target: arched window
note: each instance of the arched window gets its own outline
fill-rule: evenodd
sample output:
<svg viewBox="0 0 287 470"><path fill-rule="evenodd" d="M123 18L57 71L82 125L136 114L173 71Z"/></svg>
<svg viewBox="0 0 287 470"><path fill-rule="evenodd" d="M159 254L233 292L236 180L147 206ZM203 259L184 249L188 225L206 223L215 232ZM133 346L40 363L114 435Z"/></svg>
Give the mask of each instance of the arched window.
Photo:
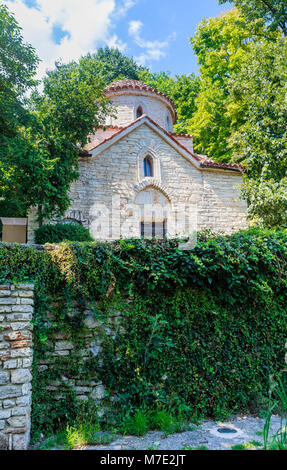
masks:
<svg viewBox="0 0 287 470"><path fill-rule="evenodd" d="M144 160L144 177L153 177L153 165L152 158L150 156L146 156Z"/></svg>
<svg viewBox="0 0 287 470"><path fill-rule="evenodd" d="M169 132L171 132L171 122L170 117L171 116L167 115L166 120L166 130Z"/></svg>
<svg viewBox="0 0 287 470"><path fill-rule="evenodd" d="M137 119L143 115L143 110L141 106L140 105L137 109L136 113L136 117Z"/></svg>

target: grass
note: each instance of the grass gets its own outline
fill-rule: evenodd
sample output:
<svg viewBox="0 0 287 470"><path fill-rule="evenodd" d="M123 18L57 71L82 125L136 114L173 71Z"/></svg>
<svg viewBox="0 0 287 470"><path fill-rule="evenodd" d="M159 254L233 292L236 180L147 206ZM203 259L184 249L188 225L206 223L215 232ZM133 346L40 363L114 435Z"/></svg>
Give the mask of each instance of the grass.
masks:
<svg viewBox="0 0 287 470"><path fill-rule="evenodd" d="M115 437L113 433L102 432L99 423L92 423L88 421L79 425L67 426L65 435L64 446L67 449L73 449L90 445L103 445L110 444Z"/></svg>
<svg viewBox="0 0 287 470"><path fill-rule="evenodd" d="M170 434L183 432L187 430L192 430L191 426L187 422L181 414L176 415L166 408L162 406L159 406L154 409L148 409L144 407L137 409L133 414L127 413L122 419L122 421L119 427L119 431L124 435L129 434L139 436L143 436L150 430L155 430L163 432L165 436Z"/></svg>
<svg viewBox="0 0 287 470"><path fill-rule="evenodd" d="M198 450L205 451L207 450L208 452L209 448L203 445L204 446L192 447L188 446L184 446L181 450Z"/></svg>
<svg viewBox="0 0 287 470"><path fill-rule="evenodd" d="M80 411L78 416L74 423L67 425L66 429L59 432L54 436L47 439L41 444L35 447L36 449L47 450L54 448L60 448L73 449L90 445L103 445L111 443L118 433L125 435L143 436L150 430L156 430L162 432L165 437L170 434L196 430L197 426L191 426L188 422L183 413L175 411L162 405L159 405L154 408L141 407L131 412L126 412L121 416L118 415L118 420L113 431L103 431L99 419L97 409ZM265 421L264 430L255 432L254 434L264 438L264 450L287 450L287 389L279 378L276 383L272 388L272 396L269 397L269 407L265 415ZM233 445L230 449L237 450L254 450L262 447L262 443L255 440L242 444ZM280 428L274 435L271 435L271 419L275 409L282 416ZM192 447L186 446L181 450L209 450L206 446ZM112 423L108 421L103 429L107 429ZM156 450L154 446L147 450Z"/></svg>
<svg viewBox="0 0 287 470"><path fill-rule="evenodd" d="M64 446L65 438L66 435L65 431L58 431L55 436L50 437L40 444L35 447L36 450L51 450L52 448L56 448L58 449Z"/></svg>
<svg viewBox="0 0 287 470"><path fill-rule="evenodd" d="M139 408L132 416L129 412L123 417L122 422L120 426L120 432L125 435L128 434L139 436L145 435L148 431L150 427L149 424L150 424L151 412L145 408Z"/></svg>
<svg viewBox="0 0 287 470"><path fill-rule="evenodd" d="M263 434L264 440L264 450L287 450L287 392L286 387L282 380L278 377L277 381L273 381L272 389L270 393L269 406L266 417ZM271 426L271 421L272 413L276 410L280 413L281 417L281 422L280 427L274 435L270 436Z"/></svg>
<svg viewBox="0 0 287 470"><path fill-rule="evenodd" d="M154 444L146 448L148 449L145 450L154 451L155 451L159 449L160 445L160 443L154 443Z"/></svg>
<svg viewBox="0 0 287 470"><path fill-rule="evenodd" d="M237 444L232 446L231 447L232 450L255 450L259 448L257 447L262 447L262 443L261 443L257 441L249 441L251 442L241 444Z"/></svg>
<svg viewBox="0 0 287 470"><path fill-rule="evenodd" d="M47 439L34 448L41 450L48 450L54 448L59 448L72 449L84 447L90 445L102 445L109 444L115 438L117 434L127 435L144 436L150 430L156 430L162 432L165 437L170 434L183 432L187 430L193 430L197 428L190 425L184 417L182 413L174 413L163 406L158 406L149 410L147 407L141 407L132 412L127 412L119 418L112 432L102 430L109 428L110 423L106 423L102 429L97 413L97 409L80 410L77 418L74 422L67 425L65 429L59 432L54 436Z"/></svg>
<svg viewBox="0 0 287 470"><path fill-rule="evenodd" d="M163 407L157 407L152 414L151 425L153 429L158 430L162 432L166 435L183 432L189 430L190 432L191 427L184 419L182 415L175 416L170 411Z"/></svg>

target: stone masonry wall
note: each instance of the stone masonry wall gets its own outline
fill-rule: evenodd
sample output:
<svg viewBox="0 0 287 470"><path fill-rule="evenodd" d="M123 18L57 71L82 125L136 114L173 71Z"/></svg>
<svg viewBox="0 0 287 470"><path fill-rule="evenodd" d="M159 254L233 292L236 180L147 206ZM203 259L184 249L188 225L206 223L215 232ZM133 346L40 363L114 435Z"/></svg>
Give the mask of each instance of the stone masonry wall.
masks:
<svg viewBox="0 0 287 470"><path fill-rule="evenodd" d="M31 372L33 355L32 342L32 325L31 323L33 311L33 285L20 284L22 285L0 285L0 450L25 450L29 444L30 432L31 390L31 383L32 377Z"/></svg>
<svg viewBox="0 0 287 470"><path fill-rule="evenodd" d="M115 95L111 96L113 104L117 109L117 117L115 118L108 117L106 123L108 125L125 126L136 120L136 111L139 105L142 107L143 113L147 115L162 127L168 131L173 131L171 110L170 112L170 106L167 101L163 98L158 97L152 94L140 95L132 94ZM170 122L170 127L167 126L167 116L169 116Z"/></svg>
<svg viewBox="0 0 287 470"><path fill-rule="evenodd" d="M32 388L32 363L33 359L32 320L34 308L34 298L33 285L18 284L20 285L0 285L0 450L25 450L29 447L30 435ZM69 368L76 345L69 336L63 332L59 332L49 344L44 358L38 361L38 370L40 374L47 373L55 367L61 371L60 379L56 381L49 379L46 388L53 400L59 400L63 398L63 387L72 389L78 401L92 401L99 406L99 414L105 413L102 401L106 396L106 391L100 378L95 376L84 379L80 372L81 366L85 366L89 360L95 359L101 351L102 338L106 335L115 335L119 325L119 312L111 311L108 322L102 322L96 319L92 309L88 309L83 312L84 318L84 336L81 341L81 349L77 350L78 358L76 371L70 372ZM71 312L72 316L79 308L75 304ZM52 315L48 311L47 321L53 321ZM57 363L57 359L61 359L62 366ZM62 362L63 358L67 358L68 363ZM108 398L113 401L113 396Z"/></svg>
<svg viewBox="0 0 287 470"><path fill-rule="evenodd" d="M80 161L80 178L72 184L70 193L72 202L66 216L70 218L74 216L85 226L90 229L93 237L97 240L97 229L102 217L95 208L99 203L111 211L113 196L119 195L121 204L122 226L120 235L124 238L140 236L140 222L133 220L132 208L142 184L158 184L163 188L171 204L172 210L176 210L178 206L191 204L196 206L198 221L197 227L199 231L207 229L217 232L231 233L247 227L246 218L246 203L240 199L240 191L239 186L242 182L242 175L233 172L201 170L196 168L175 149L161 138L156 132L144 124L94 158L87 161ZM159 162L160 174L156 181L150 178L139 178L139 157L146 149L152 149ZM183 235L171 232L171 236ZM167 226L169 231L169 220Z"/></svg>
<svg viewBox="0 0 287 470"><path fill-rule="evenodd" d="M107 322L103 322L97 319L92 309L87 309L82 313L84 320L84 336L80 338L81 347L77 350L77 342L73 341L69 334L62 332L57 333L51 342L49 341L48 347L45 353L45 357L38 361L38 369L40 374L47 374L49 377L49 370L56 369L61 372L60 377L57 381L50 380L47 385L47 389L55 400L60 400L63 396L63 387L72 389L78 401L92 401L99 406L100 414L104 412L102 401L106 396L106 391L103 385L101 378L94 375L88 379L84 379L81 373L81 366L85 367L90 360L94 360L100 354L102 347L102 343L104 335L111 336L116 334L118 327L122 333L122 329L119 325L120 313L111 311ZM72 372L69 370L74 354L77 354L78 362L77 370ZM77 305L74 305L70 315L73 315L77 310ZM48 313L48 322L53 321L53 315ZM68 362L64 363L67 357ZM58 360L61 361L60 365Z"/></svg>
<svg viewBox="0 0 287 470"><path fill-rule="evenodd" d="M73 219L88 228L95 239L105 240L140 236L140 220L136 219L132 209L142 185L149 184L151 188L164 188L164 192L170 201L173 214L178 213L178 207L193 205L197 220L197 231L209 229L215 232L231 233L247 227L246 216L247 207L245 201L240 200L240 191L239 186L242 182L242 176L238 173L219 170L200 170L196 167L147 125L143 124L132 132L94 158L79 161L80 178L72 184L70 189L71 205L64 217L68 219ZM106 211L112 212L114 196L120 197L121 223L120 233L108 233L103 237L98 228L102 223ZM157 178L142 178L139 171L139 167L144 150L151 151L156 158L159 171ZM31 210L28 225L28 241L33 242L33 231L35 227L35 215ZM171 237L186 235L180 231L173 233L170 229L169 219L166 226Z"/></svg>

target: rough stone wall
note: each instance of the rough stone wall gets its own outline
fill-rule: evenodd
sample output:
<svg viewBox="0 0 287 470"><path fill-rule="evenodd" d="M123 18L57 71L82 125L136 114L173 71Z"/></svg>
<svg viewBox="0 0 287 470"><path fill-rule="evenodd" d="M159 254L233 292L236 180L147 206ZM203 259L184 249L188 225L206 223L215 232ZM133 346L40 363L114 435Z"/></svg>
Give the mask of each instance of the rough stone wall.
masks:
<svg viewBox="0 0 287 470"><path fill-rule="evenodd" d="M28 212L27 232L27 243L33 243L34 241L34 234L35 230L39 227L39 224L37 222L37 210L35 207L31 207Z"/></svg>
<svg viewBox="0 0 287 470"><path fill-rule="evenodd" d="M177 209L184 204L194 206L194 214L197 218L197 231L207 228L217 232L231 233L246 227L246 203L239 199L240 191L238 187L242 181L242 176L234 172L211 170L200 170L196 167L147 125L144 124L92 159L79 161L80 175L78 180L72 184L70 192L72 203L64 217L71 219L75 219L89 229L95 239L106 240L124 237L140 237L140 222L132 211L139 191L149 184L165 194L169 199L173 212L173 217L180 219L182 215L182 209ZM105 236L97 235L106 211L111 211L115 196L120 197L120 205L121 215L117 225L121 225L121 232L117 229L112 232L107 228L105 232ZM139 171L139 162L146 150L151 150L157 159L160 175L156 180L152 178L142 178ZM33 241L34 219L30 215L28 226L28 238L29 242ZM177 231L169 236L187 235L185 230ZM168 232L170 227L167 221ZM107 225L109 220L105 217Z"/></svg>
<svg viewBox="0 0 287 470"><path fill-rule="evenodd" d="M239 200L240 192L238 187L242 181L241 175L236 173L220 171L200 171L146 125L143 125L93 159L80 162L80 179L71 186L71 198L73 202L67 214L69 217L79 211L84 225L92 230L92 235L96 236L97 225L101 221L94 209L94 205L101 204L111 210L113 196L117 195L121 197L122 224L126 222L121 233L122 237L139 236L139 221L132 228L129 223L132 219L132 214L130 210L136 199L140 184L155 184L159 182L147 178L139 179L138 164L138 156L147 148L152 148L160 163L160 185L168 196L173 207L184 204L193 204L197 206L198 220L198 230L209 228L215 231L221 231L229 233L246 227L246 205L244 201ZM115 238L108 234L107 238Z"/></svg>
<svg viewBox="0 0 287 470"><path fill-rule="evenodd" d="M111 98L113 103L116 107L117 111L117 118L112 118L108 117L106 124L108 125L125 126L136 120L136 111L139 105L142 107L143 113L147 115L158 124L166 130L171 132L173 131L172 120L172 116L167 103L160 98L154 95L150 95L144 96L132 94L124 94L120 95L116 95ZM168 115L170 120L169 129L167 123L167 117Z"/></svg>
<svg viewBox="0 0 287 470"><path fill-rule="evenodd" d="M25 450L29 447L30 435L32 384L32 367L33 355L32 332L32 323L34 296L33 285L0 285L0 450ZM100 377L94 377L83 379L78 369L71 374L68 366L62 365L61 377L58 381L49 380L46 388L52 398L56 400L63 398L63 387L72 389L76 397L80 401L90 400L99 405L99 414L104 414L104 407L102 401L106 396L106 392ZM77 350L78 366L85 366L89 360L94 360L101 351L101 344L105 335L115 335L119 327L120 313L116 311L111 311L107 322L102 322L96 319L92 309L83 311L85 329L80 341L81 349ZM38 361L38 370L40 374L53 369L57 359L67 358L69 366L77 343L65 333L59 332L48 346L45 358ZM71 312L72 316L79 306L75 305ZM48 313L47 321L52 320L52 314ZM57 363L57 368L61 367ZM113 401L113 397L108 398Z"/></svg>
<svg viewBox="0 0 287 470"><path fill-rule="evenodd" d="M33 285L26 285L8 285L0 286L0 450L23 450L27 448L30 436L31 387L31 382L32 378L31 373L33 352L32 345L32 325L31 323L33 311Z"/></svg>
<svg viewBox="0 0 287 470"><path fill-rule="evenodd" d="M192 153L194 153L193 137L191 136L182 137L175 134L174 136L175 140L176 140L182 145L186 148Z"/></svg>
<svg viewBox="0 0 287 470"><path fill-rule="evenodd" d="M73 340L69 335L61 332L57 333L53 341L50 341L44 358L38 361L38 369L40 374L45 373L49 375L49 369L52 370L56 367L61 371L61 378L56 381L50 381L47 389L55 400L60 400L63 396L63 391L62 387L72 389L78 401L92 401L99 406L99 414L104 414L104 408L101 401L106 397L106 391L104 386L100 377L93 376L89 379L83 379L79 368L86 365L88 361L93 360L100 354L102 342L105 335L113 337L119 328L122 333L122 328L119 324L120 316L119 312L111 311L108 319L105 323L96 319L93 309L86 309L82 314L84 318L84 335L81 339L81 347L76 351L77 345L77 341ZM76 352L79 366L75 372L68 371L62 359L70 357L69 364L71 364L71 356ZM79 308L74 304L71 315ZM48 322L53 320L52 314L48 314ZM61 361L61 366L56 362L59 358ZM108 398L113 400L113 396Z"/></svg>

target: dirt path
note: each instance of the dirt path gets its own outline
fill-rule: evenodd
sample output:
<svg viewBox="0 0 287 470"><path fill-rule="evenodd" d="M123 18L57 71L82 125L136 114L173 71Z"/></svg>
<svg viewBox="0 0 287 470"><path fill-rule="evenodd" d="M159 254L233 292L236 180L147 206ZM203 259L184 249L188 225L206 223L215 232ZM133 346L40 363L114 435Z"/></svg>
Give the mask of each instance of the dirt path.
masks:
<svg viewBox="0 0 287 470"><path fill-rule="evenodd" d="M191 425L191 430L178 434L174 434L166 436L161 432L149 432L144 437L126 436L119 436L112 442L108 445L100 445L84 447L85 450L181 450L194 448L198 448L203 446L211 450L230 450L232 445L249 443L255 440L260 449L259 443L263 444L263 437L264 419L248 416L237 416L223 423L211 421L205 421L199 425ZM273 416L271 422L271 435L275 434L280 427L280 416ZM256 448L255 443L252 448ZM231 432L226 431L231 430Z"/></svg>

